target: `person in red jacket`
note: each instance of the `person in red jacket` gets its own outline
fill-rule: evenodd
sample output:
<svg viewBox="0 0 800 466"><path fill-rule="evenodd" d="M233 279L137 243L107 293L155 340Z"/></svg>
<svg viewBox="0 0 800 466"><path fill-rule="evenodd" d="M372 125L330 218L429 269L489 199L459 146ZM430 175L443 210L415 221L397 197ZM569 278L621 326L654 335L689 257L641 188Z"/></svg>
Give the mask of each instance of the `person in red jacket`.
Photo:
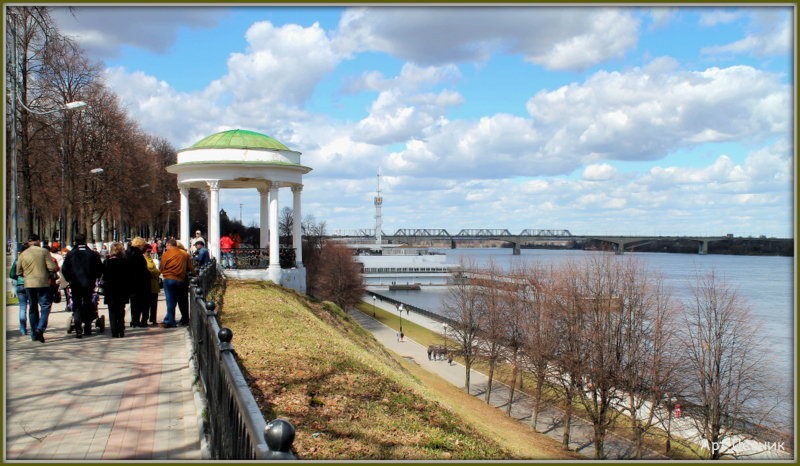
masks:
<svg viewBox="0 0 800 466"><path fill-rule="evenodd" d="M233 253L232 249L234 246L234 242L227 232L220 240L220 245L221 251L223 258L222 262L222 266L228 268L234 268Z"/></svg>

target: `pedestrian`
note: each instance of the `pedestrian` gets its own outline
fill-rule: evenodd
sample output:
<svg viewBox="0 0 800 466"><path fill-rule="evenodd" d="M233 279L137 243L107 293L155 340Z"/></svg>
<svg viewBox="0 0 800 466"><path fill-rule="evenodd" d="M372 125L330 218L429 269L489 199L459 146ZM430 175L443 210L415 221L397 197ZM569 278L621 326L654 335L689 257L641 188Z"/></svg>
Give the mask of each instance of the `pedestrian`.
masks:
<svg viewBox="0 0 800 466"><path fill-rule="evenodd" d="M107 259L109 251L105 243L103 243L99 252L100 253L101 261L103 262Z"/></svg>
<svg viewBox="0 0 800 466"><path fill-rule="evenodd" d="M150 296L147 308L141 319L142 322L148 322L152 325L155 326L157 322L157 309L158 297L160 289L159 282L160 272L152 256L152 250L148 247L144 252L144 256L147 262L148 271L150 272Z"/></svg>
<svg viewBox="0 0 800 466"><path fill-rule="evenodd" d="M49 285L50 275L56 272L56 264L52 259L48 250L41 247L39 235L31 234L28 240L29 248L18 256L16 272L24 277L24 285L28 298L28 309L32 340L45 343L44 334L46 330L52 303Z"/></svg>
<svg viewBox="0 0 800 466"><path fill-rule="evenodd" d="M82 338L83 334L90 337L92 320L96 317L96 309L92 299L97 280L103 275L103 265L99 254L89 249L86 243L86 234L78 233L75 237L75 246L64 259L63 270L64 278L69 285L72 302L73 321L76 338Z"/></svg>
<svg viewBox="0 0 800 466"><path fill-rule="evenodd" d="M160 265L160 271L163 277L163 281L167 307L166 315L160 326L166 328L176 327L177 323L175 319L175 310L176 306L181 306L182 321L185 319L188 324L188 309L184 308L188 305L188 283L187 283L189 268L192 262L187 253L179 248L177 242L173 237L166 241L166 250L163 255Z"/></svg>
<svg viewBox="0 0 800 466"><path fill-rule="evenodd" d="M429 360L433 359L432 358L432 356L433 350L432 345L429 345L427 349L427 355Z"/></svg>
<svg viewBox="0 0 800 466"><path fill-rule="evenodd" d="M198 240L200 242L206 243L202 236L201 230L197 230L194 237L190 240L190 249L189 251L191 255L195 255L198 249L197 244Z"/></svg>
<svg viewBox="0 0 800 466"><path fill-rule="evenodd" d="M19 309L20 335L27 335L27 318L28 296L24 284L24 276L17 274L17 260L14 260L10 269L9 278L15 281L15 290L19 305ZM24 251L30 246L26 243L22 243L19 253Z"/></svg>
<svg viewBox="0 0 800 466"><path fill-rule="evenodd" d="M448 365L452 365L453 355L453 353L452 352L448 352L447 355Z"/></svg>
<svg viewBox="0 0 800 466"><path fill-rule="evenodd" d="M131 273L128 261L125 256L125 249L122 242L113 242L110 248L108 257L104 265L102 283L104 294L104 301L108 308L110 329L113 338L119 338L124 337L125 323L125 307L130 298Z"/></svg>
<svg viewBox="0 0 800 466"><path fill-rule="evenodd" d="M196 255L192 258L196 263L198 267L202 267L210 262L210 258L208 250L205 246L204 241L200 240L195 243L196 251Z"/></svg>
<svg viewBox="0 0 800 466"><path fill-rule="evenodd" d="M223 267L228 268L234 268L233 257L233 253L232 249L234 243L230 235L227 233L220 238L220 248L223 258Z"/></svg>
<svg viewBox="0 0 800 466"><path fill-rule="evenodd" d="M131 318L130 327L147 327L147 323L146 318L149 312L149 307L151 288L150 277L151 277L143 251L147 248L146 241L141 237L136 236L132 239L129 247L125 254L128 261L131 275L130 300Z"/></svg>
<svg viewBox="0 0 800 466"><path fill-rule="evenodd" d="M404 334L402 330L400 332L400 341L403 342L404 340Z"/></svg>

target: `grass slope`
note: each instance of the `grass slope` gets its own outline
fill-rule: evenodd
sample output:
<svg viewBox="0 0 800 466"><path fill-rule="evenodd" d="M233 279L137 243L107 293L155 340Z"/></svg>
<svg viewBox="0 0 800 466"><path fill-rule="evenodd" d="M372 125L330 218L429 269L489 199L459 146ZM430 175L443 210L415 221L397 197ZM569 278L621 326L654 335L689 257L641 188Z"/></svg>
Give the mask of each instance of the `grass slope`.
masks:
<svg viewBox="0 0 800 466"><path fill-rule="evenodd" d="M298 430L294 446L300 459L509 459L519 457L430 396L420 379L395 359L368 333L337 307L329 303L315 303L303 296L265 282L251 281L228 281L221 301L220 318L223 326L233 329L235 350L246 377L266 419L281 417L292 421Z"/></svg>

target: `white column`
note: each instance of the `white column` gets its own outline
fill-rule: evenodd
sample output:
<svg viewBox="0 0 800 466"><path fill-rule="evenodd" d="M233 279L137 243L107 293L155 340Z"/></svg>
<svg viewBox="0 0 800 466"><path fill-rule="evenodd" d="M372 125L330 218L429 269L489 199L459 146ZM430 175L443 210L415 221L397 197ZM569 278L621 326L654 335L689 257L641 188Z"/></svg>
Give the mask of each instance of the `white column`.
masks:
<svg viewBox="0 0 800 466"><path fill-rule="evenodd" d="M189 191L187 187L181 185L180 190L180 242L189 250L189 229L190 223L189 200Z"/></svg>
<svg viewBox="0 0 800 466"><path fill-rule="evenodd" d="M219 206L219 181L207 181L209 187L208 218L209 225L208 228L208 247L211 257L220 260L220 229Z"/></svg>
<svg viewBox="0 0 800 466"><path fill-rule="evenodd" d="M269 269L280 269L279 252L278 210L278 192L280 184L276 183L272 183L269 190L269 230L270 232L269 239L270 258Z"/></svg>
<svg viewBox="0 0 800 466"><path fill-rule="evenodd" d="M269 247L269 193L270 183L265 184L267 185L257 188L260 195L260 248L265 249Z"/></svg>
<svg viewBox="0 0 800 466"><path fill-rule="evenodd" d="M298 269L303 267L302 256L302 238L301 201L302 185L296 185L292 187L293 199L293 245L296 255L295 265Z"/></svg>

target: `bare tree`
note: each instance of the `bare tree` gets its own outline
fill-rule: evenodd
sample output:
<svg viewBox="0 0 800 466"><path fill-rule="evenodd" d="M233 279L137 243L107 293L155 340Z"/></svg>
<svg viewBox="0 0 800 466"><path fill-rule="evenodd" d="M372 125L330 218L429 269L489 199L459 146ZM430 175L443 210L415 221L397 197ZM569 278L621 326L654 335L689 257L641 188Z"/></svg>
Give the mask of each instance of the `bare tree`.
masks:
<svg viewBox="0 0 800 466"><path fill-rule="evenodd" d="M558 342L555 346L553 362L554 368L553 375L556 382L554 386L564 410L563 423L562 448L569 449L569 445L571 433L571 423L576 399L581 396L584 371L584 338L585 316L582 310L580 279L574 263L569 262L553 272L553 285L550 291L550 307L554 321L554 327Z"/></svg>
<svg viewBox="0 0 800 466"><path fill-rule="evenodd" d="M461 275L457 277L453 286L449 287L448 292L442 300L443 315L450 321L452 330L450 335L459 345L458 351L464 359L465 373L465 392L470 393L470 377L471 369L478 356L478 334L480 327L482 309L478 291L463 274L468 274L474 270L474 263L461 262Z"/></svg>
<svg viewBox="0 0 800 466"><path fill-rule="evenodd" d="M346 309L361 302L365 292L359 264L354 261L352 250L343 244L335 241L326 241L321 250L319 268L314 278L315 282L313 288L318 298L332 301L342 308Z"/></svg>
<svg viewBox="0 0 800 466"><path fill-rule="evenodd" d="M506 315L505 346L506 352L511 354L507 357L512 367L512 373L509 388L509 396L506 408L506 414L511 415L518 375L520 375L520 369L525 338L526 323L529 319L527 314L530 310L527 305L526 296L527 284L524 278L526 274L521 270L517 270L507 274L508 278L503 289L503 309Z"/></svg>
<svg viewBox="0 0 800 466"><path fill-rule="evenodd" d="M621 402L621 409L627 412L630 418L632 432L636 447L635 458L639 459L643 457L645 436L662 422L663 412L662 405L668 393L678 391L675 378L678 358L674 346L675 342L676 320L680 307L674 303L669 292L665 288L662 276L645 268L639 262L628 260L623 265L620 310L625 326L622 336L620 388L624 390L625 396Z"/></svg>
<svg viewBox="0 0 800 466"><path fill-rule="evenodd" d="M524 273L523 278L525 284L520 294L519 304L524 307L523 318L523 348L528 369L535 377L536 383L531 418L531 428L536 431L545 386L552 373L552 363L555 358L558 336L552 311L552 280L549 274L538 268L532 268Z"/></svg>
<svg viewBox="0 0 800 466"><path fill-rule="evenodd" d="M756 339L759 334L758 326L750 316L749 308L736 291L718 279L714 271L696 278L696 285L691 287L693 298L685 313L682 336L682 349L684 354L688 387L684 394L692 404L687 413L706 443L710 460L719 459L733 448L733 443L725 441L735 434L746 434L741 427L745 423L760 424L772 412L765 400L770 400L764 361L764 352Z"/></svg>
<svg viewBox="0 0 800 466"><path fill-rule="evenodd" d="M507 313L505 307L508 302L504 298L506 288L508 284L499 267L492 261L473 275L472 283L475 287L482 312L480 324L480 330L478 334L480 341L479 348L481 357L487 360L489 365L488 378L485 394L485 401L490 404L495 372L498 363L504 351L506 342L506 321Z"/></svg>

